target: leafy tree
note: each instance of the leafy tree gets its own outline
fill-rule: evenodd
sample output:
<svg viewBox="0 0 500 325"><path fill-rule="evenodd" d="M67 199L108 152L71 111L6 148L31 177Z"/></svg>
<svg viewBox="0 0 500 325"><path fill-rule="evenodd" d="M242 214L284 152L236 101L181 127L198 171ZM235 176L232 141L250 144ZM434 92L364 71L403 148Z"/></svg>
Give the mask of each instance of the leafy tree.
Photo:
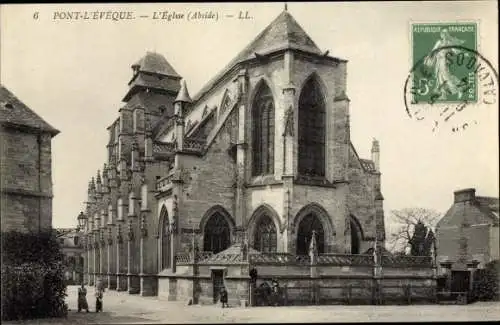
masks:
<svg viewBox="0 0 500 325"><path fill-rule="evenodd" d="M8 320L66 316L67 312L67 306L65 302L66 292L66 286L64 282L64 266L62 260L62 253L55 234L51 232L31 233L23 233L22 232L2 232L1 240L2 244L2 264L1 268L2 276L2 297L1 301L2 309L2 320Z"/></svg>
<svg viewBox="0 0 500 325"><path fill-rule="evenodd" d="M420 208L406 208L404 209L391 211L390 220L391 228L390 226L388 245L389 250L393 252L405 252L409 251L410 255L421 256L430 256L432 245L435 239L433 230L441 216L438 212L430 209Z"/></svg>

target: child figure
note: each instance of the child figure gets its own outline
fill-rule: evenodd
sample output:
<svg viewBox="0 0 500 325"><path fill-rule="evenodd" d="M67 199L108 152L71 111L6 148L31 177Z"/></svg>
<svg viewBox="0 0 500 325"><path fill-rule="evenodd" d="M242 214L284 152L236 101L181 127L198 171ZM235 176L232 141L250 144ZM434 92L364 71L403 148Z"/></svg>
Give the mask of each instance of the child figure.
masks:
<svg viewBox="0 0 500 325"><path fill-rule="evenodd" d="M96 286L96 290L95 294L96 298L96 312L102 312L103 308L103 300L104 284L102 280L99 280L99 281Z"/></svg>
<svg viewBox="0 0 500 325"><path fill-rule="evenodd" d="M224 285L221 289L220 296L220 300L222 304L222 308L224 308L224 306L228 307L227 301L228 303L228 294L226 289Z"/></svg>

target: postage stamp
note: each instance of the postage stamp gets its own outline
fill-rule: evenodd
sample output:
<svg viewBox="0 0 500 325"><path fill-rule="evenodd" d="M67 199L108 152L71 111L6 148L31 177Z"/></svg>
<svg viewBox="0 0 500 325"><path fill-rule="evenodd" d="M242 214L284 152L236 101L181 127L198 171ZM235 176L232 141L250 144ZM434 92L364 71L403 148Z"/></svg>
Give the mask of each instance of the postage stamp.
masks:
<svg viewBox="0 0 500 325"><path fill-rule="evenodd" d="M496 105L498 94L498 76L497 72L490 62L478 51L478 25L474 22L460 23L417 23L411 24L411 44L412 66L404 87L404 101L406 110L409 116L419 121L426 121L431 123L433 132L444 125L449 127L454 132L463 131L474 124L478 124L477 116L480 108Z"/></svg>
<svg viewBox="0 0 500 325"><path fill-rule="evenodd" d="M424 69L418 70L413 75L412 81L415 92L413 96L413 103L425 102L446 103L461 101L465 99L470 102L477 102L477 79L470 69L474 64L474 55L468 52L460 51L455 48L448 51L438 51L439 48L460 46L477 52L477 22L469 23L444 23L434 24L424 23L412 24L412 54L413 66L423 59ZM461 64L450 64L454 60ZM466 85L461 80L466 80ZM466 86L467 91L463 91Z"/></svg>

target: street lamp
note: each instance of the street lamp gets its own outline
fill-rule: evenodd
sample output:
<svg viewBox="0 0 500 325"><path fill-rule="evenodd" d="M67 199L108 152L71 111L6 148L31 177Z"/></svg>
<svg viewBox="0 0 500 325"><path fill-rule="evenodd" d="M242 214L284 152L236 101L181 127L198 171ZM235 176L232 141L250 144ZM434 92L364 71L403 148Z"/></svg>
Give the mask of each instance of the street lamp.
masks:
<svg viewBox="0 0 500 325"><path fill-rule="evenodd" d="M85 232L85 228L87 220L87 218L83 212L80 212L77 218L78 224L77 231L81 230ZM80 277L79 282L84 281L84 268L85 263L86 262L82 261L84 263L80 263L81 259L80 258L81 255L78 255L79 259L77 263L78 267L78 272ZM83 249L84 253L85 252L86 244L85 235L84 233L82 243L79 244L82 245Z"/></svg>
<svg viewBox="0 0 500 325"><path fill-rule="evenodd" d="M78 222L78 228L79 230L83 230L86 224L87 219L83 212L80 212L80 213L77 218Z"/></svg>

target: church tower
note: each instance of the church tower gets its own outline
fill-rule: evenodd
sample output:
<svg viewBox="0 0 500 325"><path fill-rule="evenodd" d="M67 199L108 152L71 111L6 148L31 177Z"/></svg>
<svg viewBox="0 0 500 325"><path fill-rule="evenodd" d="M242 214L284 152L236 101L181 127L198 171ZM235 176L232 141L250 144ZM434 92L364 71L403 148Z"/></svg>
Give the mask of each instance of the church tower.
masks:
<svg viewBox="0 0 500 325"><path fill-rule="evenodd" d="M109 155L109 161L113 160L116 166L123 157L127 160L127 165L131 164L130 160L133 141L137 142L140 156L144 156L145 138L152 133L161 120L166 121L174 115L174 107L173 103L180 89L180 83L181 77L161 54L148 51L145 56L131 66L133 73L132 77L128 84L129 89L122 101L126 104L119 110L120 116L108 129L110 133L110 140L108 145Z"/></svg>

